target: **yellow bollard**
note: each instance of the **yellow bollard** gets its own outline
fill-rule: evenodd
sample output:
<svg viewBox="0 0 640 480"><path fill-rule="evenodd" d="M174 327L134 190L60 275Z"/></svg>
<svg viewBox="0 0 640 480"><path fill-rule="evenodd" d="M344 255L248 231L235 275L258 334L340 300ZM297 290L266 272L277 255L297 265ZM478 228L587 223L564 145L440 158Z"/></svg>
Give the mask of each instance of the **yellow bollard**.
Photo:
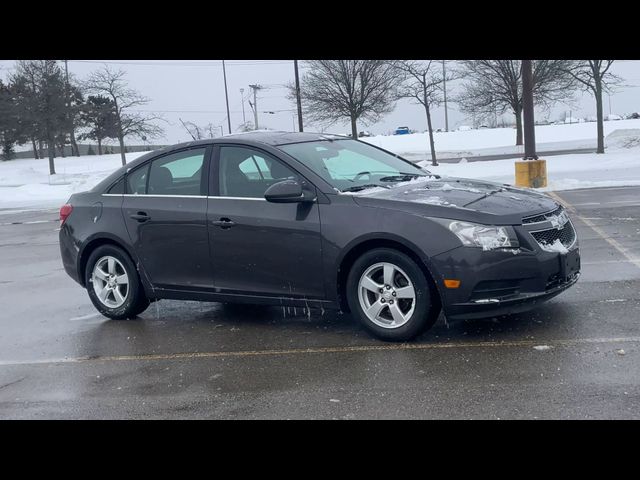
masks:
<svg viewBox="0 0 640 480"><path fill-rule="evenodd" d="M515 185L519 187L538 188L547 187L547 179L546 160L542 159L537 160L520 160L515 162Z"/></svg>

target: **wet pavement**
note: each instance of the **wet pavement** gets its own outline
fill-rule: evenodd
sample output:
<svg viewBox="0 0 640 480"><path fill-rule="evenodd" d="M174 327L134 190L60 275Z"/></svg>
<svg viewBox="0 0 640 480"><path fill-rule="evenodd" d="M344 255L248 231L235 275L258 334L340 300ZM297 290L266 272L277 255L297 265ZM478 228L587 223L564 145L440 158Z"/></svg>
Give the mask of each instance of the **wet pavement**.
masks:
<svg viewBox="0 0 640 480"><path fill-rule="evenodd" d="M134 321L110 321L96 313L86 294L62 269L57 242L57 212L0 212L0 418L356 418L640 418L640 187L561 191L557 195L576 211L571 216L579 234L582 258L582 276L576 286L533 311L507 317L450 323L442 316L431 330L410 344L391 344L374 340L348 316L330 312L307 312L300 309L170 301L158 301Z"/></svg>

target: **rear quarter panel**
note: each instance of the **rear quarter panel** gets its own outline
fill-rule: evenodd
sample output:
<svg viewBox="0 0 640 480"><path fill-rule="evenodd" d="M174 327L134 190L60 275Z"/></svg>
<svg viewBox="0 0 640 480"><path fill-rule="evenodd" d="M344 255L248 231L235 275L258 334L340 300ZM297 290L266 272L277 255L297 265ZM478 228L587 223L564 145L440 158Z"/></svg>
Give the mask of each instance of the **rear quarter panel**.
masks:
<svg viewBox="0 0 640 480"><path fill-rule="evenodd" d="M123 220L122 211L123 195L106 195L90 192L72 195L70 202L73 206L73 211L61 229L61 244L66 236L64 243L68 245L71 243L76 251L75 268L80 283L84 286L84 264L89 254L96 242L107 240L116 243L126 250L137 265L137 259L130 245L128 234Z"/></svg>

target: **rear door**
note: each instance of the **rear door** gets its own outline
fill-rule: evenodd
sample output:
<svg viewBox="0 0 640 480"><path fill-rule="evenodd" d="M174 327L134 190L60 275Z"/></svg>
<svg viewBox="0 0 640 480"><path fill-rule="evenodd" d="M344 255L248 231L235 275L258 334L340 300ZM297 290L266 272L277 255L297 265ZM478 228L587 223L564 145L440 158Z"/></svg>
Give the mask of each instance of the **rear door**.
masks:
<svg viewBox="0 0 640 480"><path fill-rule="evenodd" d="M171 153L154 159L127 173L127 193L124 198L123 213L129 234L137 254L154 286L160 288L199 290L212 287L213 283L211 271L207 229L207 202L209 162L212 147L198 147Z"/></svg>
<svg viewBox="0 0 640 480"><path fill-rule="evenodd" d="M287 164L269 153L255 148L236 145L222 145L216 150L212 177L211 194L208 200L208 213L212 263L216 290L222 293L314 298L324 299L324 287L321 258L320 219L317 201L308 203L270 203L263 196L269 185L288 178L294 178L302 182L305 189L316 190Z"/></svg>

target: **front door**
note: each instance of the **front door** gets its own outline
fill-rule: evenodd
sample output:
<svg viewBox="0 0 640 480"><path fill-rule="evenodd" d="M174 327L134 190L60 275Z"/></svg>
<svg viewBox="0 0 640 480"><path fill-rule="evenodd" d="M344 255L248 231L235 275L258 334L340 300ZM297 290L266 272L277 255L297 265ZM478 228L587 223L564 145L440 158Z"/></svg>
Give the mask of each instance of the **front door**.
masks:
<svg viewBox="0 0 640 480"><path fill-rule="evenodd" d="M123 213L129 234L137 254L154 287L202 290L213 287L213 282L210 262L207 227L207 188L209 148L197 148L182 151L157 158L132 171L127 174L127 193L124 198Z"/></svg>
<svg viewBox="0 0 640 480"><path fill-rule="evenodd" d="M208 213L211 254L215 287L222 293L228 293L320 299L324 298L324 287L322 271L319 209L317 203L272 203L265 200L264 194L269 186L288 177L303 180L298 173L273 156L261 150L245 147L228 145L220 147L213 179L215 195L208 197ZM315 188L307 183L305 188Z"/></svg>

